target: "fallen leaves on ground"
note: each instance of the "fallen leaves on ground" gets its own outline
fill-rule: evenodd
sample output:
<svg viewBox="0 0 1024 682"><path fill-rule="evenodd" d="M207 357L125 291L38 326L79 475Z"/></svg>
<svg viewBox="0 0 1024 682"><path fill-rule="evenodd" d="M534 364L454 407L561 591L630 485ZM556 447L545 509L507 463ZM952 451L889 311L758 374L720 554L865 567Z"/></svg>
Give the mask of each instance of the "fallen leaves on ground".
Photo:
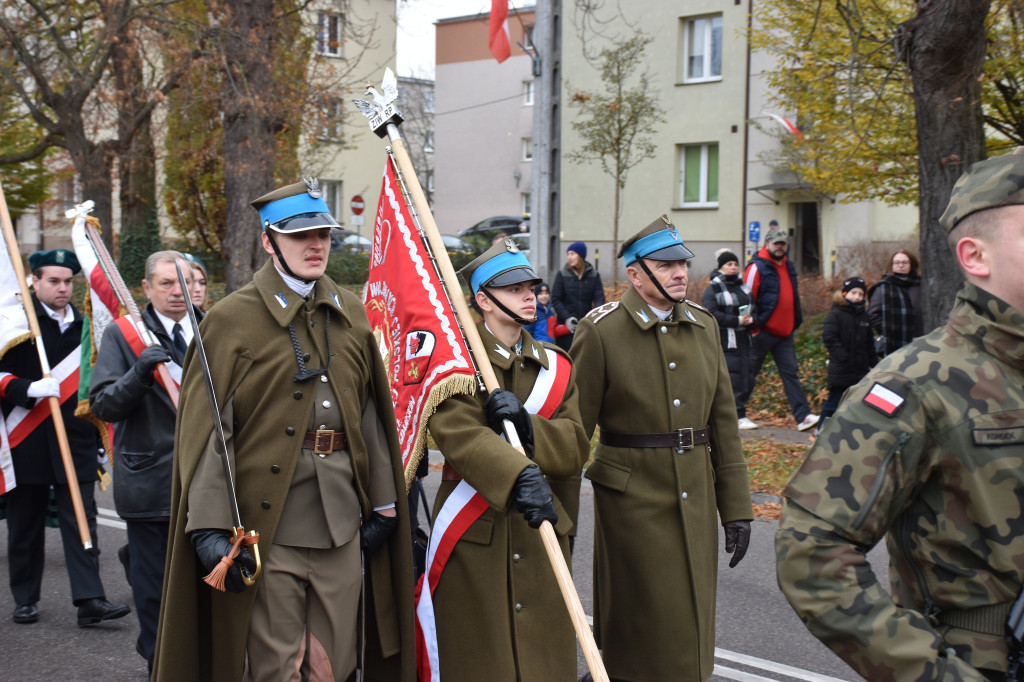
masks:
<svg viewBox="0 0 1024 682"><path fill-rule="evenodd" d="M744 440L744 453L746 458L751 490L776 495L781 495L786 483L795 469L800 465L807 449L807 444L777 442L771 437L762 438L757 437Z"/></svg>

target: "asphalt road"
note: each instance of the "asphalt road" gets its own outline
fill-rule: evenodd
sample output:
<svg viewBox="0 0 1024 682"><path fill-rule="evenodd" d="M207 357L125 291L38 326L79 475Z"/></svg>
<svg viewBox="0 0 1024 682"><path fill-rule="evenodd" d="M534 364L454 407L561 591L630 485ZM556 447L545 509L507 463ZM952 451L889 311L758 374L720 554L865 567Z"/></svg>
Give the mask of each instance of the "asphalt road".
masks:
<svg viewBox="0 0 1024 682"><path fill-rule="evenodd" d="M773 545L774 522L754 521L751 546L745 559L735 569L728 569L728 555L721 553L719 569L716 667L713 680L803 680L813 682L859 679L847 666L810 635L792 611L776 586ZM121 682L139 682L147 679L145 663L133 649L139 627L134 612L123 619L86 629L77 628L58 531L47 530L47 561L38 623L30 625L15 625L9 617L15 607L8 589L0 587L0 680L47 681L51 680ZM98 541L102 577L109 601L129 603L135 608L115 550L127 540L123 526L114 514L110 491L96 495L101 517ZM586 481L582 493L580 530L573 558L573 572L585 612L591 613L592 510L593 492ZM7 584L6 524L0 523L0 577ZM877 548L870 556L880 579L886 584L884 549ZM430 499L440 478L435 472L426 479ZM587 669L583 655L579 655L581 673Z"/></svg>

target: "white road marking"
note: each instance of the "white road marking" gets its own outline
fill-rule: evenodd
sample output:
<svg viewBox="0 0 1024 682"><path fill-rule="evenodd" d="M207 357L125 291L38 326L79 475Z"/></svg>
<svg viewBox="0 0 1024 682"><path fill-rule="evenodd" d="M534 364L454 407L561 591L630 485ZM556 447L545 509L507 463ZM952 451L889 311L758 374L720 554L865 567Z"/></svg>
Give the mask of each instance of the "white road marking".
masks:
<svg viewBox="0 0 1024 682"><path fill-rule="evenodd" d="M716 648L715 653L716 658L786 676L790 678L802 680L809 682L844 682L839 679L764 659ZM719 666L715 666L715 674L718 674ZM749 678L754 680L765 679L763 678ZM729 679L748 679L746 678L733 678Z"/></svg>
<svg viewBox="0 0 1024 682"><path fill-rule="evenodd" d="M122 521L115 510L99 507L98 506L97 524L120 529L126 529L126 525L124 521Z"/></svg>

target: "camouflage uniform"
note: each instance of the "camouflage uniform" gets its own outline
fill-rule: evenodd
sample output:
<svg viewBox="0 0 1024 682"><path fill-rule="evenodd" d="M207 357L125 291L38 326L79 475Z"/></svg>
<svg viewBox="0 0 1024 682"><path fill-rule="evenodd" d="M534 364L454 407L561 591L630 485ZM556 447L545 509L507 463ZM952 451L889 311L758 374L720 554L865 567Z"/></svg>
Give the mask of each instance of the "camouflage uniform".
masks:
<svg viewBox="0 0 1024 682"><path fill-rule="evenodd" d="M785 490L785 507L776 540L779 586L810 630L868 680L980 680L1007 667L1007 649L1002 633L1009 608L1022 586L1024 564L1024 314L969 282L959 293L948 323L884 359L864 380L851 389ZM870 570L864 555L886 534L891 564L892 598L887 594Z"/></svg>

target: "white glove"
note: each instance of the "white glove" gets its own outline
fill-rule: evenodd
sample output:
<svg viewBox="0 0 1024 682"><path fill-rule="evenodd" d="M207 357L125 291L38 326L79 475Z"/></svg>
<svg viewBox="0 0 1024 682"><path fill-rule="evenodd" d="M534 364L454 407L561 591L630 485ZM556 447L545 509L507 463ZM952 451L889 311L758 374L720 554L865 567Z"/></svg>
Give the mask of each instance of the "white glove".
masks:
<svg viewBox="0 0 1024 682"><path fill-rule="evenodd" d="M36 381L30 384L27 390L28 397L35 398L42 398L51 396L56 397L60 397L60 385L58 381L52 377L48 377Z"/></svg>
<svg viewBox="0 0 1024 682"><path fill-rule="evenodd" d="M570 317L565 321L565 325L570 333L574 333L577 327L578 323L578 318L574 317Z"/></svg>

